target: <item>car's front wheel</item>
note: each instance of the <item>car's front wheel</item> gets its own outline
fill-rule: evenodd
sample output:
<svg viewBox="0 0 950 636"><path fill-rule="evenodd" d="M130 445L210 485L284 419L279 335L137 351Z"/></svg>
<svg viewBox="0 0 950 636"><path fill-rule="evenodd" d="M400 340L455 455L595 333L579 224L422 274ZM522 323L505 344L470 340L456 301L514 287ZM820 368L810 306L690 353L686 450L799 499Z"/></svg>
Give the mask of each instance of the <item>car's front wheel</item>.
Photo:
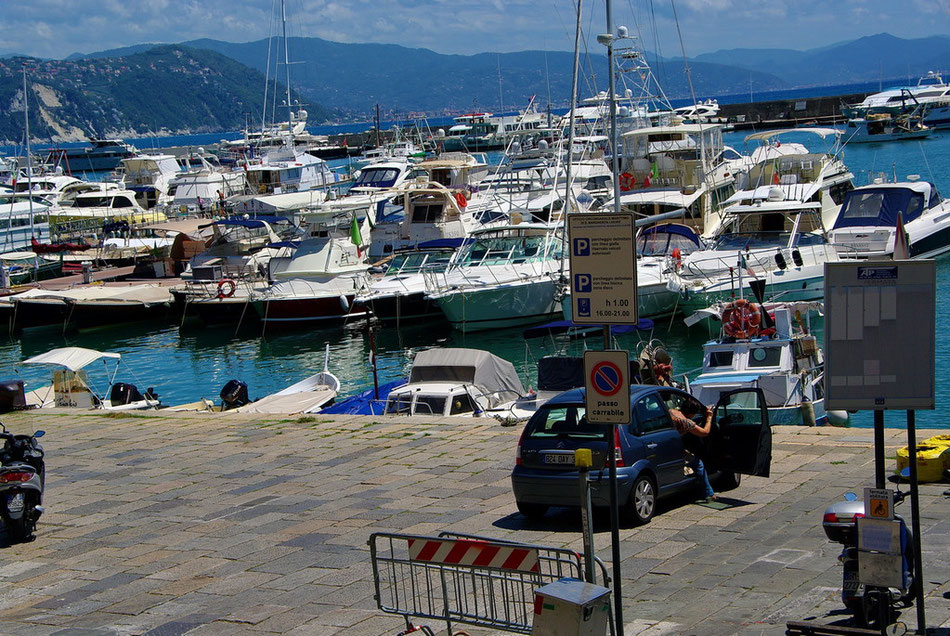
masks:
<svg viewBox="0 0 950 636"><path fill-rule="evenodd" d="M543 504L539 504L522 502L517 502L517 507L520 513L529 519L536 520L544 517L548 510L549 506Z"/></svg>
<svg viewBox="0 0 950 636"><path fill-rule="evenodd" d="M647 524L655 515L657 502L657 490L653 479L647 475L639 475L635 481L626 505L622 511L625 521L637 525Z"/></svg>

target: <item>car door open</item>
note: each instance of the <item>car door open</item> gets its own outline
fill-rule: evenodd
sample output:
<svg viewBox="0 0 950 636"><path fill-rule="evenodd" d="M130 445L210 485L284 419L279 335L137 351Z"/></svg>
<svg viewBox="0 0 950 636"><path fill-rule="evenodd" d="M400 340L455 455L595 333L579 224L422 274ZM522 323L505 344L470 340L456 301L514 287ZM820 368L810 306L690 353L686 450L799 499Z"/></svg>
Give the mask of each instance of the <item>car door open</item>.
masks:
<svg viewBox="0 0 950 636"><path fill-rule="evenodd" d="M704 459L718 470L729 471L755 476L768 477L770 473L771 453L771 433L765 398L761 389L749 388L735 390L721 395L714 414L714 425Z"/></svg>

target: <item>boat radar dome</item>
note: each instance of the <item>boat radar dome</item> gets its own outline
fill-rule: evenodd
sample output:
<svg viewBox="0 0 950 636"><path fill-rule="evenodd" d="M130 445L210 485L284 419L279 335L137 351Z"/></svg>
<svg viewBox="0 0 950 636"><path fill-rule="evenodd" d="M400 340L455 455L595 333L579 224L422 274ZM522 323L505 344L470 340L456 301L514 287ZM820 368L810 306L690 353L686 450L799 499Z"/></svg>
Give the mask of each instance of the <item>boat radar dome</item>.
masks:
<svg viewBox="0 0 950 636"><path fill-rule="evenodd" d="M517 142L515 142L511 144L510 149L511 154L514 155L520 154L521 150L521 144Z"/></svg>
<svg viewBox="0 0 950 636"><path fill-rule="evenodd" d="M633 93L632 89L628 88L627 88L624 93L625 97L628 98L632 98L633 94Z"/></svg>
<svg viewBox="0 0 950 636"><path fill-rule="evenodd" d="M907 180L911 182L915 182L919 180L921 178L919 174L911 174L907 176Z"/></svg>
<svg viewBox="0 0 950 636"><path fill-rule="evenodd" d="M619 26L617 31L619 39L620 38L626 38L628 34L628 30L626 26L620 25L622 26Z"/></svg>
<svg viewBox="0 0 950 636"><path fill-rule="evenodd" d="M439 128L436 132L437 137L445 137L445 131L443 128Z"/></svg>
<svg viewBox="0 0 950 636"><path fill-rule="evenodd" d="M548 149L549 145L547 141L543 139L538 142L538 148L543 151Z"/></svg>
<svg viewBox="0 0 950 636"><path fill-rule="evenodd" d="M623 118L629 117L630 115L630 109L625 106L618 109L618 115Z"/></svg>
<svg viewBox="0 0 950 636"><path fill-rule="evenodd" d="M774 202L781 201L785 199L785 194L783 190L778 187L774 186L770 188L768 195L768 202Z"/></svg>

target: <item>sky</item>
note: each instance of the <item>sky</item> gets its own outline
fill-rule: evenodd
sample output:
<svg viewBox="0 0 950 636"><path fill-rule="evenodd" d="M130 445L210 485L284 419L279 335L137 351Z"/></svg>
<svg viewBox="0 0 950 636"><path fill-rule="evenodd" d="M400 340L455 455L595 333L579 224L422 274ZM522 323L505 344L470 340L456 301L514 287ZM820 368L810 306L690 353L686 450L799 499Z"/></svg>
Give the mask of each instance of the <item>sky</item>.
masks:
<svg viewBox="0 0 950 636"><path fill-rule="evenodd" d="M614 22L644 36L644 48L677 57L681 52L673 8L677 15L687 56L731 48L787 48L804 50L884 32L903 38L950 34L950 0L666 0L613 0ZM286 0L288 35L320 38L347 43L373 42L394 44L452 54L530 50L572 50L576 0ZM0 54L18 53L50 59L149 42L176 43L203 37L239 43L258 40L278 31L273 16L280 0L0 0ZM605 0L582 0L587 40L606 30Z"/></svg>

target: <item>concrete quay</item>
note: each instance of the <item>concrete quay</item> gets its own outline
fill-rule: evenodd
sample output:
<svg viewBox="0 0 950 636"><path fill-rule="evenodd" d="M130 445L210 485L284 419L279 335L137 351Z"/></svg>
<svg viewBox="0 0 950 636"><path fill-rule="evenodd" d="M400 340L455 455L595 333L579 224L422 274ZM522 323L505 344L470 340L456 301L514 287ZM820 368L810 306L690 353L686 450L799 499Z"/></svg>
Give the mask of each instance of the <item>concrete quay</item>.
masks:
<svg viewBox="0 0 950 636"><path fill-rule="evenodd" d="M504 428L492 420L332 416L293 417L149 412L118 413L55 410L9 414L1 419L14 433L43 428L48 470L45 514L31 543L9 545L0 534L0 634L32 635L177 634L296 634L367 636L399 633L402 618L376 610L368 538L376 530L431 535L447 530L581 550L579 515L568 511L550 513L542 522L529 522L516 511L508 478L521 428ZM872 430L858 429L775 427L772 478L745 478L739 488L724 495L737 505L720 511L680 499L665 504L650 525L621 529L625 634L779 635L789 620L847 624L838 596L842 576L836 559L841 547L827 540L820 526L823 510L848 492L873 484ZM946 484L921 484L924 585L929 634L950 635L950 499ZM610 535L606 515L598 515L597 552L610 565ZM886 430L888 470L907 437L903 429ZM900 619L916 628L916 610L907 608ZM444 623L420 621L445 634ZM943 432L921 430L918 439ZM898 509L909 519L910 502ZM487 631L459 626L471 635Z"/></svg>

